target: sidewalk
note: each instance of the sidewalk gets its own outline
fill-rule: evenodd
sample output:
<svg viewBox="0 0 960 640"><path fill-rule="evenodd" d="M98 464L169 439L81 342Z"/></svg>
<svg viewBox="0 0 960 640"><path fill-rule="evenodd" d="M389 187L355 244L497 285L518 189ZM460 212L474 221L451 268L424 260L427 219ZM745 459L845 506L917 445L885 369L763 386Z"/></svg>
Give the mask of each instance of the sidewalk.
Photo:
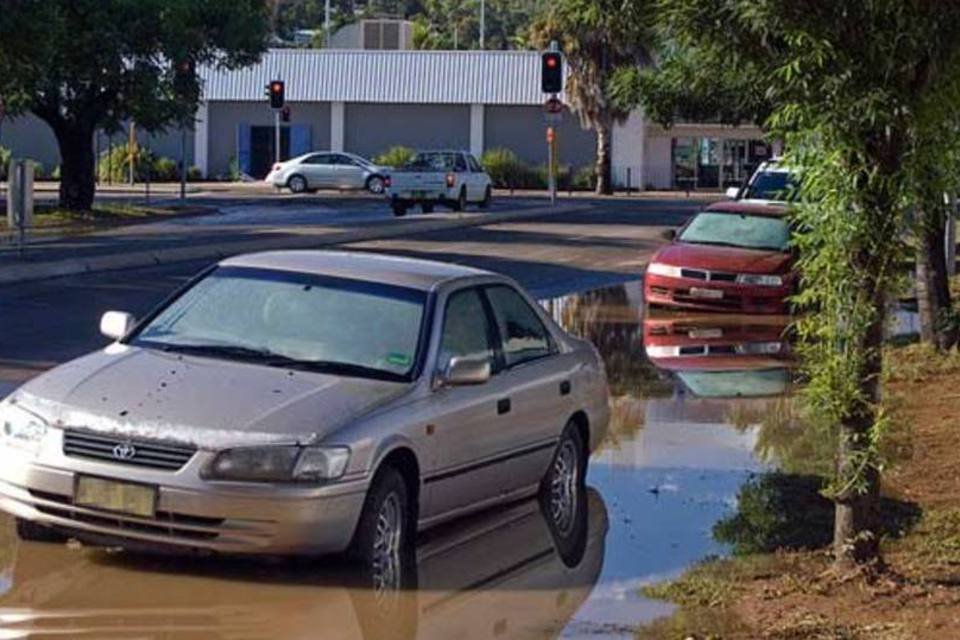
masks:
<svg viewBox="0 0 960 640"><path fill-rule="evenodd" d="M391 238L429 232L535 218L547 215L573 212L585 208L587 204L565 202L553 207L547 206L495 213L466 212L466 213L382 220L347 229L343 224L326 224L271 227L259 226L237 228L210 226L180 226L163 223L132 225L107 231L32 243L20 250L11 244L0 247L0 285L85 273L204 259L215 260L239 253L267 250L317 248L353 242Z"/></svg>

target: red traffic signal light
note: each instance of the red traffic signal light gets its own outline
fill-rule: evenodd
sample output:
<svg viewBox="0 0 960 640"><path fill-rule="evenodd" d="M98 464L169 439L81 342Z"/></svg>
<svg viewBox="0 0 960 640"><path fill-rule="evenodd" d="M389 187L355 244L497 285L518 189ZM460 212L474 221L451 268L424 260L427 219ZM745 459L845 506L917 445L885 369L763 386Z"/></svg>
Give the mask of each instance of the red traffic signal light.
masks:
<svg viewBox="0 0 960 640"><path fill-rule="evenodd" d="M549 51L542 54L541 76L542 82L542 92L551 94L560 93L563 89L563 73L562 56L559 52Z"/></svg>
<svg viewBox="0 0 960 640"><path fill-rule="evenodd" d="M283 81L279 80L273 80L267 87L267 91L270 103L270 107L273 109L282 109L285 104L285 85Z"/></svg>

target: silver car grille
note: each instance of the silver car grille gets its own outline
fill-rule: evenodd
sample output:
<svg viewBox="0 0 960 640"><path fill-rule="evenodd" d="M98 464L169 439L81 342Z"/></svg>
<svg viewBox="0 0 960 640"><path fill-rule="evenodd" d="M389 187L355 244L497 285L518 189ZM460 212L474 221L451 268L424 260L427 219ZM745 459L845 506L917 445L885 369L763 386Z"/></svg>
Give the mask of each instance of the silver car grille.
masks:
<svg viewBox="0 0 960 640"><path fill-rule="evenodd" d="M172 471L180 470L196 453L196 447L122 438L77 430L66 430L64 434L63 451L65 455L92 459L133 466Z"/></svg>

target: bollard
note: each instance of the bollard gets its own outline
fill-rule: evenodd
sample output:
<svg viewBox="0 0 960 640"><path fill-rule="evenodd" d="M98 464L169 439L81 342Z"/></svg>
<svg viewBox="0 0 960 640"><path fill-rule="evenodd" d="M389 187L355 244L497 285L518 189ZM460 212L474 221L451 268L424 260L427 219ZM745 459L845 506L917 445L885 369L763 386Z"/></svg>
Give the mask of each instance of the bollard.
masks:
<svg viewBox="0 0 960 640"><path fill-rule="evenodd" d="M34 201L33 186L35 169L33 160L17 159L19 160L11 160L8 175L7 211L8 225L11 229L16 229L16 238L18 249L22 252L26 237L26 231L33 223Z"/></svg>

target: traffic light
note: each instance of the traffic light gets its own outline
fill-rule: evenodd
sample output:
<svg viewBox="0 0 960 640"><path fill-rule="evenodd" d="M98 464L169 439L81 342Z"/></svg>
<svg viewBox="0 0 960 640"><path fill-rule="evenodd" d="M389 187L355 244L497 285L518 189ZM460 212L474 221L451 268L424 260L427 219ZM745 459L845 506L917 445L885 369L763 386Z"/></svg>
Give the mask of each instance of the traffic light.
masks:
<svg viewBox="0 0 960 640"><path fill-rule="evenodd" d="M542 54L541 76L542 80L542 92L551 94L560 93L563 89L563 70L562 57L561 53L554 51L549 51Z"/></svg>
<svg viewBox="0 0 960 640"><path fill-rule="evenodd" d="M282 109L285 104L285 86L283 80L274 80L267 86L270 105L271 109Z"/></svg>
<svg viewBox="0 0 960 640"><path fill-rule="evenodd" d="M291 111L290 106L286 105L280 110L281 121L285 123L289 123L291 119Z"/></svg>

